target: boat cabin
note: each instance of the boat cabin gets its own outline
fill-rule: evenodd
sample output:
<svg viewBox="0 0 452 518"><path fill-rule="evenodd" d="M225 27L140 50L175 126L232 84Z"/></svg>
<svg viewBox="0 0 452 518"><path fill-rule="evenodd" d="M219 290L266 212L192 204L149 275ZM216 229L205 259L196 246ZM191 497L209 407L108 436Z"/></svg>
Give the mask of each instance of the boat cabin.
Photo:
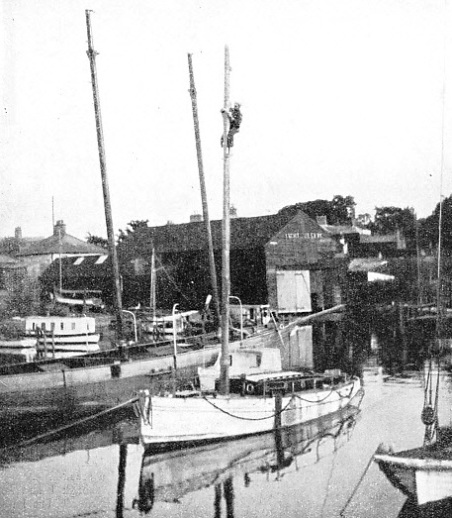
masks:
<svg viewBox="0 0 452 518"><path fill-rule="evenodd" d="M51 316L32 316L24 318L25 324L25 334L31 336L36 335L37 331L44 332L49 336L53 333L58 336L77 335L83 335L95 333L95 319L92 317L83 317L77 316L73 317Z"/></svg>
<svg viewBox="0 0 452 518"><path fill-rule="evenodd" d="M239 379L253 375L276 373L282 373L282 363L280 350L276 348L269 348L265 349L242 349L229 353L229 372L230 384L235 379ZM199 368L198 372L201 390L206 391L211 391L215 389L215 383L220 374L221 353L213 366L205 368Z"/></svg>
<svg viewBox="0 0 452 518"><path fill-rule="evenodd" d="M289 392L296 392L314 389L321 389L327 386L333 386L345 381L345 377L339 369L329 370L322 374L316 374L308 370L300 371L287 371L282 369L281 352L276 348L266 348L262 349L243 349L231 352L229 356L230 360L229 373L229 389L231 394L250 395L271 395L277 391L284 393ZM201 391L206 392L218 391L219 384L221 353L213 366L206 368L198 368L198 373Z"/></svg>

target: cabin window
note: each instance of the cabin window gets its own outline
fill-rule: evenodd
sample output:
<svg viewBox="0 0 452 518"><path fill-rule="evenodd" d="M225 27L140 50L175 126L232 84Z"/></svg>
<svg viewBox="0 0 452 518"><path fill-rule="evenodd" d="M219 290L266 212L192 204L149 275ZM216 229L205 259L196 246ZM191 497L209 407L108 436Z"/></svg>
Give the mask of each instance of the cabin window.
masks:
<svg viewBox="0 0 452 518"><path fill-rule="evenodd" d="M34 321L32 324L32 330L35 331L36 329L36 324Z"/></svg>
<svg viewBox="0 0 452 518"><path fill-rule="evenodd" d="M75 323L74 321L72 324L72 328L71 326L72 330L75 330L75 326L76 328Z"/></svg>
<svg viewBox="0 0 452 518"><path fill-rule="evenodd" d="M233 364L232 359L232 355L230 355L229 358L229 362L230 366L232 366L232 362Z"/></svg>
<svg viewBox="0 0 452 518"><path fill-rule="evenodd" d="M64 324L62 321L60 324L60 329L63 330L64 330Z"/></svg>
<svg viewBox="0 0 452 518"><path fill-rule="evenodd" d="M44 332L46 329L46 324L44 321L41 325L41 328Z"/></svg>

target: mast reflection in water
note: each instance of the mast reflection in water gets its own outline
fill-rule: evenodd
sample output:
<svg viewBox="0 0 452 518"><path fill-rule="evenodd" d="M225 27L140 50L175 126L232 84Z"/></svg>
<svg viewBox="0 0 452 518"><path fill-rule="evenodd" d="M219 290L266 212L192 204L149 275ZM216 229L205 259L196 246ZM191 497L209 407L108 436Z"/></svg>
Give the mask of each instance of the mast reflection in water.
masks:
<svg viewBox="0 0 452 518"><path fill-rule="evenodd" d="M124 517L160 513L163 509L155 510L156 505L179 504L193 493L205 490L209 491L205 504L210 510L205 509L202 515L234 517L235 491L237 484L249 490L271 481L280 481L289 470L296 471L338 451L339 447L349 440L360 410L355 407L312 422L308 425L238 440L173 451L145 452L139 442L136 419L128 418L118 422L105 422L80 430L72 430L64 436L46 442L3 451L0 460L0 493L2 497L1 516L33 517L51 517L91 515ZM166 508L167 516L178 515L181 509Z"/></svg>
<svg viewBox="0 0 452 518"><path fill-rule="evenodd" d="M234 498L233 481L240 477L244 482L244 487L250 487L253 474L267 474L268 481L274 473L278 481L291 469L296 471L300 468L301 456L304 465L316 463L322 456L336 452L341 444L349 439L359 413L359 406L313 421L306 425L285 429L238 440L200 446L194 448L160 452L147 451L144 455L141 469L139 494L140 498L138 506L141 511L149 513L156 502L179 502L185 495L213 485L214 516L219 518L222 492L226 505L226 516L234 517L233 504Z"/></svg>

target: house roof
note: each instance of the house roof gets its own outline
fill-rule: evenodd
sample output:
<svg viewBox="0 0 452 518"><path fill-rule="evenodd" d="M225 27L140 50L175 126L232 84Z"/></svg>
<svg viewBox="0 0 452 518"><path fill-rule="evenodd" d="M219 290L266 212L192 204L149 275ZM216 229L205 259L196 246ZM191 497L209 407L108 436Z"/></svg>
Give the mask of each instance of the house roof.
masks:
<svg viewBox="0 0 452 518"><path fill-rule="evenodd" d="M60 237L56 235L53 235L38 242L32 244L18 254L16 255L20 256L47 255L54 254L106 254L106 250L102 248L85 242L75 237L68 234L65 234Z"/></svg>
<svg viewBox="0 0 452 518"><path fill-rule="evenodd" d="M325 233L323 229L303 212L299 212L295 217L280 214L247 218L231 218L230 223L231 230L230 243L230 249L250 249L262 247L269 242L271 238L293 219L297 217L301 219L306 233ZM193 222L182 224L172 224L140 230L146 233L149 240L159 252L174 252L205 249L207 245L205 222ZM213 220L211 224L212 237L214 249L222 249L222 220Z"/></svg>
<svg viewBox="0 0 452 518"><path fill-rule="evenodd" d="M19 264L19 262L17 260L10 256L6 255L0 255L0 264L1 266L8 265L12 265Z"/></svg>
<svg viewBox="0 0 452 518"><path fill-rule="evenodd" d="M335 235L350 234L358 234L363 235L370 234L370 231L362 228L355 225L332 225L324 224L319 225L326 231L331 234Z"/></svg>
<svg viewBox="0 0 452 518"><path fill-rule="evenodd" d="M389 235L361 235L360 238L360 242L363 243L396 243L398 242L397 235L395 234L391 234Z"/></svg>
<svg viewBox="0 0 452 518"><path fill-rule="evenodd" d="M385 267L388 265L388 261L377 258L358 258L352 260L349 265L348 269L352 272L368 272L380 269Z"/></svg>

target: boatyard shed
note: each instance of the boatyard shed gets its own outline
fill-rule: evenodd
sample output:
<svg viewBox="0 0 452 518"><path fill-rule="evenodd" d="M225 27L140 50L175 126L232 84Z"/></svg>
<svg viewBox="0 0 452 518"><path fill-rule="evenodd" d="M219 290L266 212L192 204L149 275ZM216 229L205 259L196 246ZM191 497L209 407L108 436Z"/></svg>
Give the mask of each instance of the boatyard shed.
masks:
<svg viewBox="0 0 452 518"><path fill-rule="evenodd" d="M232 217L231 222L230 261L231 295L239 298L244 305L268 305L281 313L302 313L325 307L329 307L340 301L340 277L344 263L336 259L338 248L337 242L313 220L300 211L295 216L275 215L247 218ZM154 250L157 284L157 306L169 308L175 303L180 303L182 307L200 307L211 290L208 259L207 236L204 222L198 220L182 224L169 224L157 227L139 228L120 243L119 253L124 284L124 297L127 301L132 293L137 302L148 305L151 274L152 251ZM211 221L212 235L218 282L221 286L222 220Z"/></svg>
<svg viewBox="0 0 452 518"><path fill-rule="evenodd" d="M231 218L230 260L231 296L238 297L244 306L268 305L279 313L298 314L330 307L341 302L341 282L347 267L336 240L302 211L293 216L276 215L248 218ZM198 309L203 307L207 295L212 293L205 222L197 220L189 223L137 228L119 243L118 249L124 306L150 306L151 277L156 280L156 306L161 309L170 309L177 302L180 309ZM63 286L69 289L101 290L105 303L112 299L111 261L109 257L102 260L98 254L83 259L75 257L64 257L62 264ZM215 220L211 224L218 285L221 290L221 276L222 220ZM56 260L40 278L44 288L49 289L58 281L59 265ZM152 255L154 250L154 269L152 274Z"/></svg>

